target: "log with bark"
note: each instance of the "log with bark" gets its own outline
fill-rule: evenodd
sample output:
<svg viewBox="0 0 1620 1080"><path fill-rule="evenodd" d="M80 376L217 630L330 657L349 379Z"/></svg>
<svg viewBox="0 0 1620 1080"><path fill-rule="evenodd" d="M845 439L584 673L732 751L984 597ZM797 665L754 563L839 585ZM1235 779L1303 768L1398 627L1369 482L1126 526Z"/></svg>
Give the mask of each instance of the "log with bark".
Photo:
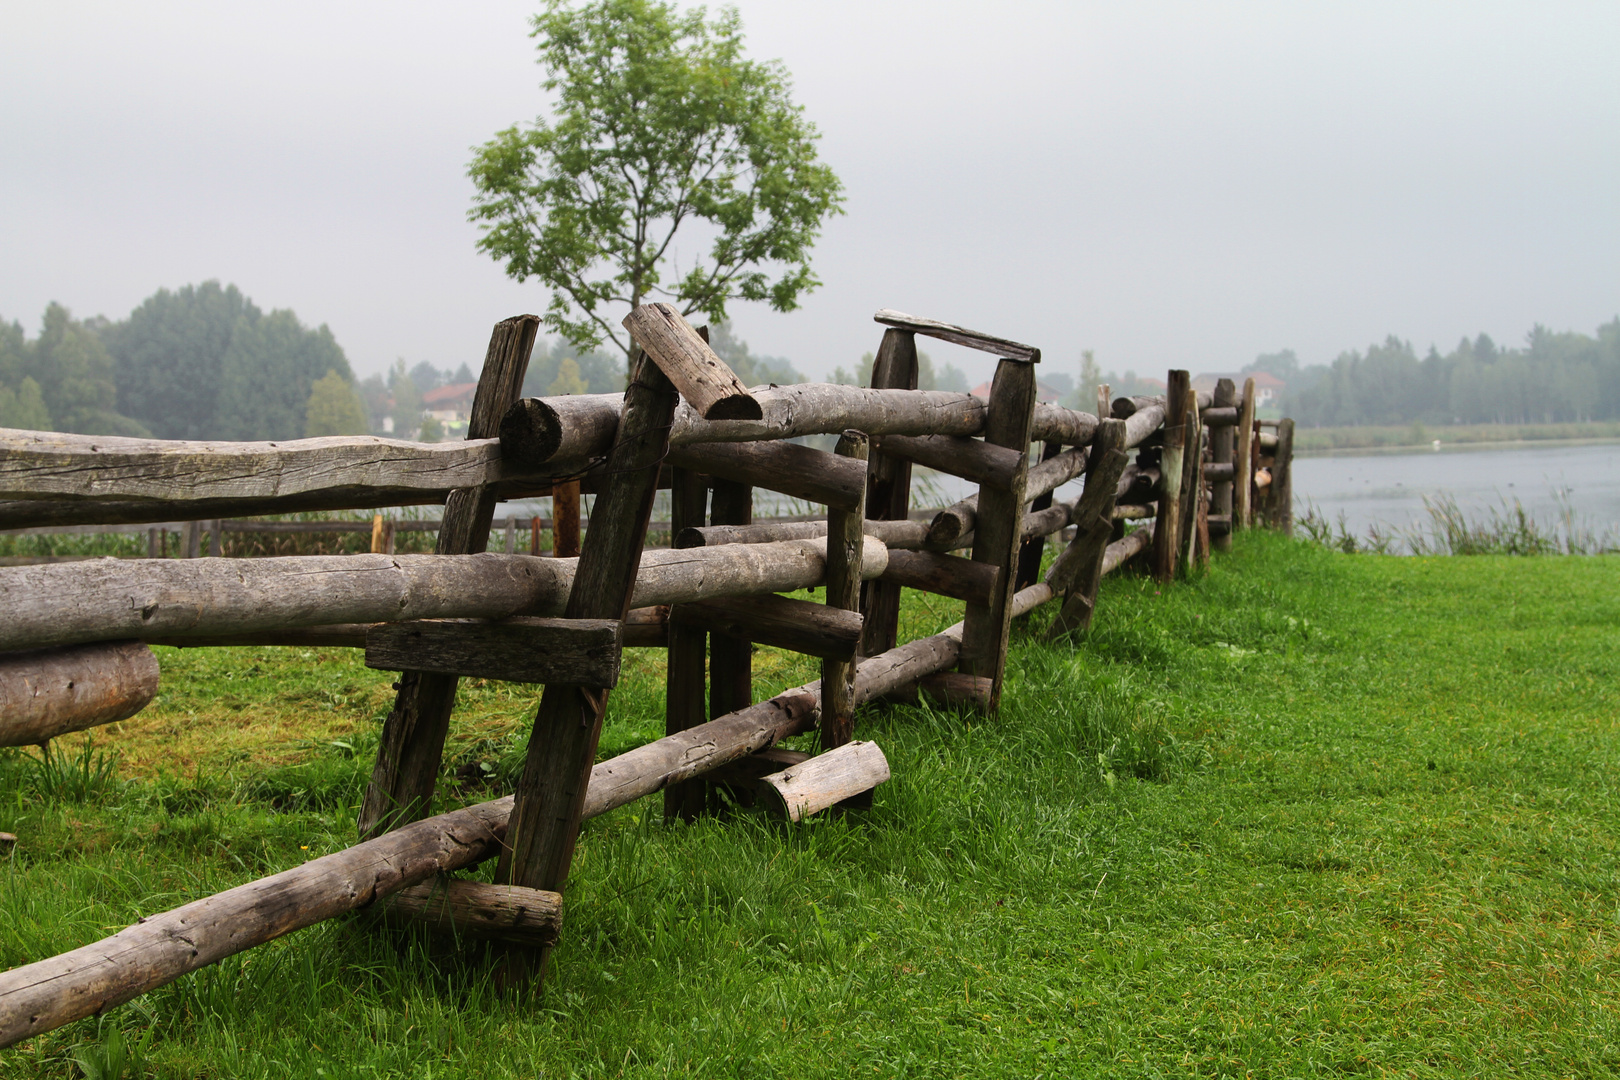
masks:
<svg viewBox="0 0 1620 1080"><path fill-rule="evenodd" d="M122 720L137 714L156 696L159 686L159 663L148 647L137 641L114 641L0 654L0 746L40 745L59 735Z"/></svg>
<svg viewBox="0 0 1620 1080"><path fill-rule="evenodd" d="M562 920L562 896L557 892L443 877L398 891L374 906L378 919L388 925L420 927L459 939L491 940L534 947L546 947L556 943Z"/></svg>
<svg viewBox="0 0 1620 1080"><path fill-rule="evenodd" d="M710 349L707 341L669 303L653 302L636 307L621 322L641 347L656 358L661 370L695 411L707 420L760 420L763 414L759 405L728 366Z"/></svg>
<svg viewBox="0 0 1620 1080"><path fill-rule="evenodd" d="M869 741L849 741L816 756L761 779L762 788L775 796L776 812L795 822L871 790L889 779L890 770L886 759L878 745Z"/></svg>
<svg viewBox="0 0 1620 1080"><path fill-rule="evenodd" d="M0 569L0 593L15 598L7 619L0 622L0 651L104 640L244 635L344 623L394 622L439 618L505 618L516 615L553 616L562 614L578 560L485 554L461 556L417 555L300 556L245 560L100 560ZM636 607L812 588L822 584L825 574L825 538L758 544L644 552L634 598ZM863 577L879 577L887 566L887 548L868 536L863 557Z"/></svg>

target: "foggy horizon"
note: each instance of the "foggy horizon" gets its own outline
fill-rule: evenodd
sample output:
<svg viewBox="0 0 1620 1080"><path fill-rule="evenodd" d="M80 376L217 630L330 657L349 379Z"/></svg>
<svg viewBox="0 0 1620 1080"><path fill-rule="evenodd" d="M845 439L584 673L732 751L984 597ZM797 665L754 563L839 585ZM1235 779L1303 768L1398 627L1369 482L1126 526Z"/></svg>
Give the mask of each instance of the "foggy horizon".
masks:
<svg viewBox="0 0 1620 1080"><path fill-rule="evenodd" d="M1607 54L1620 35L1620 9L1592 4L1449 8L1144 5L1122 10L1022 3L989 18L978 5L829 4L792 11L754 1L739 4L752 59L781 59L847 193L847 215L830 221L812 256L822 286L793 314L735 301L731 324L755 353L784 357L813 380L875 348L881 332L871 313L886 306L1039 345L1048 370L1077 374L1081 350L1092 349L1104 371L1230 371L1283 348L1316 365L1394 334L1422 353L1483 332L1511 347L1535 325L1588 333L1620 312L1620 73ZM263 9L73 3L0 14L0 82L11 105L0 124L6 147L0 316L35 333L47 302L119 320L152 292L213 279L236 285L264 309L292 308L307 325L328 324L360 377L404 360L476 368L495 320L547 306L544 287L514 282L477 250L466 167L476 145L547 110L525 3L500 1L473 8L361 5L335 12L304 3ZM993 359L932 341L929 352L982 380Z"/></svg>

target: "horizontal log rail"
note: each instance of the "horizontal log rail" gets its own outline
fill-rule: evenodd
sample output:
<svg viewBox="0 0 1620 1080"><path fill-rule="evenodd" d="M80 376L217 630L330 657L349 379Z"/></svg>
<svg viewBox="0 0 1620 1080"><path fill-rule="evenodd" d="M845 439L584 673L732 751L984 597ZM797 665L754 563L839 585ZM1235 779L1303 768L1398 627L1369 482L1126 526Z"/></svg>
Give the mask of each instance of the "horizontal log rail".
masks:
<svg viewBox="0 0 1620 1080"><path fill-rule="evenodd" d="M7 620L0 621L0 651L104 640L236 636L342 623L396 622L440 618L501 619L516 615L553 616L562 614L578 560L489 554L463 556L409 555L292 556L251 560L98 560L0 569L0 593L12 600ZM819 586L825 575L825 538L643 553L632 606L645 607L719 597L791 591ZM863 559L863 579L877 578L887 567L888 551L880 541L867 537Z"/></svg>

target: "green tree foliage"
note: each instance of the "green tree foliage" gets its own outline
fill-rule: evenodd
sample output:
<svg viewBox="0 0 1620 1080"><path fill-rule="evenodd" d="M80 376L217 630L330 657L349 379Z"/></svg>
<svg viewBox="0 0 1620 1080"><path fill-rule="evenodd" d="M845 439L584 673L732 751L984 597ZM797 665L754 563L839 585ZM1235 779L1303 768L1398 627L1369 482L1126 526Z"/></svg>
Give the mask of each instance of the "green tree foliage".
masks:
<svg viewBox="0 0 1620 1080"><path fill-rule="evenodd" d="M312 331L304 327L290 310L277 310L254 321L239 320L220 363L221 379L216 418L226 438L255 440L297 438L304 430L307 406L314 383L328 371L335 371L347 384L353 377L347 361L326 325Z"/></svg>
<svg viewBox="0 0 1620 1080"><path fill-rule="evenodd" d="M119 407L163 438L278 439L299 437L305 431L307 406L315 382L333 370L346 382L353 380L349 365L327 326L309 330L287 309L265 314L236 288L211 281L174 290L162 289L142 303L126 321L106 327L102 333L115 360Z"/></svg>
<svg viewBox="0 0 1620 1080"><path fill-rule="evenodd" d="M557 339L547 348L536 348L525 376L523 391L524 396L545 396L551 393L550 387L557 381L562 363L566 360L572 360L585 384L587 393L622 393L626 383L626 365L623 357L595 350L581 350L564 339Z"/></svg>
<svg viewBox="0 0 1620 1080"><path fill-rule="evenodd" d="M750 387L768 384L787 385L804 382L804 378L787 359L776 357L752 354L746 342L733 334L730 323L722 320L710 325L710 345L714 352L731 367L743 384Z"/></svg>
<svg viewBox="0 0 1620 1080"><path fill-rule="evenodd" d="M438 442L443 440L445 431L443 424L438 418L430 414L423 416L417 439L422 442Z"/></svg>
<svg viewBox="0 0 1620 1080"><path fill-rule="evenodd" d="M938 390L965 393L970 389L965 372L948 362L937 372L928 353L918 350L918 390ZM831 383L869 387L875 362L875 353L864 353L854 371L846 370L842 365L835 367L829 377Z"/></svg>
<svg viewBox="0 0 1620 1080"><path fill-rule="evenodd" d="M74 319L66 308L54 302L47 307L39 337L29 342L19 324L0 324L0 424L92 434L143 436L151 434L145 426L118 412L115 365L94 325Z"/></svg>
<svg viewBox="0 0 1620 1080"><path fill-rule="evenodd" d="M393 431L399 438L408 438L419 426L423 411L421 394L412 376L408 374L404 359L398 359L390 374L389 381L392 402L391 412L394 422Z"/></svg>
<svg viewBox="0 0 1620 1080"><path fill-rule="evenodd" d="M824 219L840 211L842 184L816 156L817 132L790 98L788 75L779 64L745 60L739 15L728 9L711 23L701 8L685 14L658 0L594 0L576 8L551 0L534 22L547 89L556 95L554 118L506 129L481 148L468 169L477 191L470 217L483 228L479 248L502 263L519 282L536 277L554 293L545 324L586 351L609 339L628 354L629 341L618 321L625 307L664 297L685 314L700 312L719 322L730 299L763 300L782 312L795 308L800 294L816 286L808 255ZM677 231L692 223L713 239L685 273L665 267Z"/></svg>
<svg viewBox="0 0 1620 1080"><path fill-rule="evenodd" d="M262 312L234 286L222 287L216 280L175 290L161 289L142 303L124 322L112 325L103 334L116 363L119 407L124 413L141 421L159 438L236 438L221 422L218 411L222 379L221 361L239 324L257 322Z"/></svg>
<svg viewBox="0 0 1620 1080"><path fill-rule="evenodd" d="M325 376L314 382L306 407L305 435L309 437L358 434L366 434L369 428L365 407L354 386L335 370L329 370Z"/></svg>
<svg viewBox="0 0 1620 1080"><path fill-rule="evenodd" d="M360 381L356 387L365 409L369 432L380 433L385 430L384 418L390 415L392 397L386 379L381 374L373 374Z"/></svg>
<svg viewBox="0 0 1620 1080"><path fill-rule="evenodd" d="M1609 419L1620 416L1620 318L1599 327L1595 337L1573 332L1557 333L1537 325L1521 349L1501 349L1486 335L1463 340L1445 356L1432 348L1420 359L1409 343L1392 336L1362 351L1343 352L1328 368L1299 368L1300 376L1315 375L1309 384L1290 383L1283 409L1299 423L1314 426L1427 423L1550 423Z"/></svg>
<svg viewBox="0 0 1620 1080"><path fill-rule="evenodd" d="M580 366L575 358L565 358L559 363L557 375L547 390L548 396L559 396L584 394L589 392L589 385L582 376Z"/></svg>

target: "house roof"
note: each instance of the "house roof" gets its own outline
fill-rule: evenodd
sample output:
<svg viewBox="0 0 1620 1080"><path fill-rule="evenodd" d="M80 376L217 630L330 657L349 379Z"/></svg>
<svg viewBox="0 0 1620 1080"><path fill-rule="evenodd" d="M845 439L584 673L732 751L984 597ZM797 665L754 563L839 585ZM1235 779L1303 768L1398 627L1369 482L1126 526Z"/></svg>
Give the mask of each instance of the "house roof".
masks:
<svg viewBox="0 0 1620 1080"><path fill-rule="evenodd" d="M478 387L476 381L444 385L425 392L421 398L425 407L444 407L460 404L464 401L469 405Z"/></svg>

